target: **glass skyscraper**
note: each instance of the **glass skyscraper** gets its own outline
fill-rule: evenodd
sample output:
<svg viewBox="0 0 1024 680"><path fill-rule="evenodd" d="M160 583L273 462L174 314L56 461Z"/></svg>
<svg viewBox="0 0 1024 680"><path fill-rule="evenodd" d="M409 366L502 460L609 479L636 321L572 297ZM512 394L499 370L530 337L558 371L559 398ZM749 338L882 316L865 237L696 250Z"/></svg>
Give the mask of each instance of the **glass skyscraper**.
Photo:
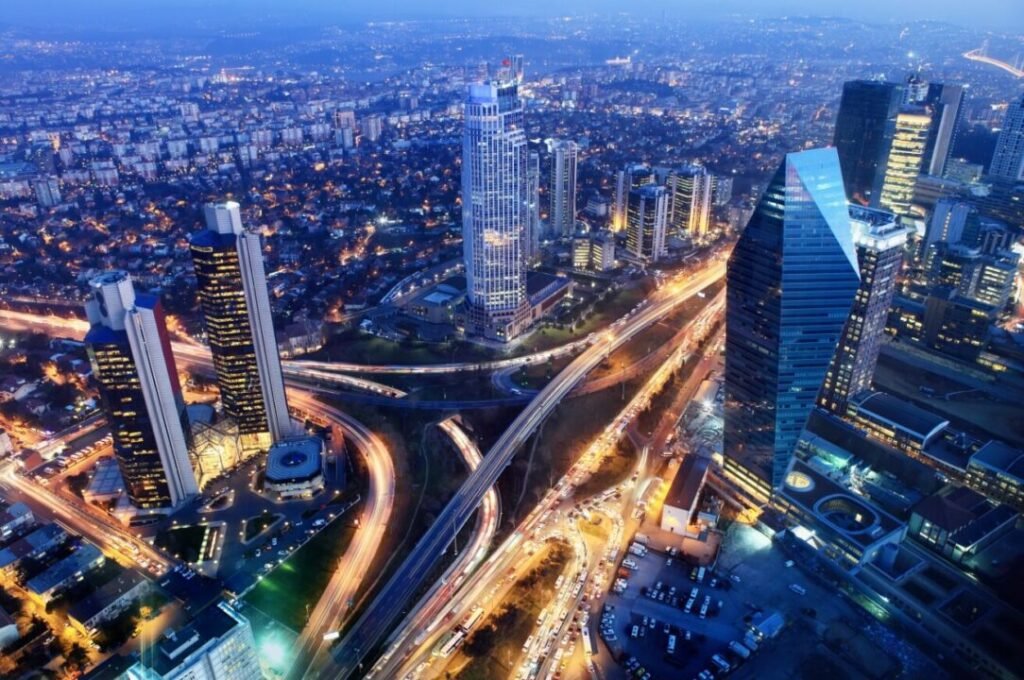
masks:
<svg viewBox="0 0 1024 680"><path fill-rule="evenodd" d="M844 414L848 400L856 394L870 387L876 366L909 231L894 214L880 210L850 205L850 215L860 274L860 283L839 344L827 373L818 398L820 407L840 415Z"/></svg>
<svg viewBox="0 0 1024 680"><path fill-rule="evenodd" d="M877 207L881 195L886 166L896 127L897 115L903 102L903 89L900 85L878 81L858 80L845 83L836 122L833 144L837 149L846 191L850 200L862 204Z"/></svg>
<svg viewBox="0 0 1024 680"><path fill-rule="evenodd" d="M754 497L765 498L783 481L797 441L812 409L842 332L859 284L858 265L838 154L831 148L788 154L771 181L729 259L727 281L724 456L726 474Z"/></svg>
<svg viewBox="0 0 1024 680"><path fill-rule="evenodd" d="M464 255L466 268L468 313L467 330L501 341L511 340L521 333L529 323L530 311L526 293L529 214L528 148L524 125L523 104L518 94L518 82L514 79L500 79L496 81L471 84L465 106L462 165L462 200Z"/></svg>
<svg viewBox="0 0 1024 680"><path fill-rule="evenodd" d="M292 433L265 275L260 234L243 229L238 203L207 204L204 210L207 227L192 237L190 245L207 337L211 350L224 412L237 422L244 448L265 448Z"/></svg>
<svg viewBox="0 0 1024 680"><path fill-rule="evenodd" d="M1005 178L1013 180L1024 179L1024 93L1010 101L997 142L989 170L990 176Z"/></svg>
<svg viewBox="0 0 1024 680"><path fill-rule="evenodd" d="M84 340L112 435L115 455L129 500L136 509L151 510L175 507L199 492L188 454L188 425L184 402L159 297L136 294L128 273L117 271L101 275L89 282L93 295L86 308L91 327Z"/></svg>

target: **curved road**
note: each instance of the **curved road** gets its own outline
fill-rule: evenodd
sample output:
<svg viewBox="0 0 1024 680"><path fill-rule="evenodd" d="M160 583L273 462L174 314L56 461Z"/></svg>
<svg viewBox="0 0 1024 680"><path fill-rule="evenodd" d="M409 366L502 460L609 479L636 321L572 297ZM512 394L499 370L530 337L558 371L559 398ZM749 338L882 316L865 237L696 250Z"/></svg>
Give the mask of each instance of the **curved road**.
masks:
<svg viewBox="0 0 1024 680"><path fill-rule="evenodd" d="M518 416L491 449L475 472L468 478L452 500L356 622L333 652L334 664L326 669L320 677L346 678L363 668L362 660L379 646L414 594L423 578L433 568L455 533L465 524L487 491L494 485L517 451L569 392L610 353L655 321L672 311L676 306L724 276L725 263L718 260L691 275L685 283L670 283L655 293L651 303L599 334L596 341L551 381Z"/></svg>
<svg viewBox="0 0 1024 680"><path fill-rule="evenodd" d="M354 604L356 595L376 555L393 508L395 485L395 475L389 451L380 439L357 420L337 409L320 401L308 393L292 389L288 396L293 407L314 417L324 417L342 424L346 434L364 455L370 478L370 488L367 502L360 517L358 534L339 561L335 571L312 612L296 644L291 677L301 677L310 664L315 664L318 656L326 652L323 636L337 627L344 615Z"/></svg>
<svg viewBox="0 0 1024 680"><path fill-rule="evenodd" d="M493 486L485 495L479 511L472 539L458 558L423 597L387 640L388 650L366 677L393 678L398 676L399 670L412 650L409 646L413 635L431 630L442 619L441 612L450 603L452 595L482 563L497 530L500 514L499 498ZM460 451L470 471L475 470L483 459L478 447L452 419L447 419L439 424Z"/></svg>

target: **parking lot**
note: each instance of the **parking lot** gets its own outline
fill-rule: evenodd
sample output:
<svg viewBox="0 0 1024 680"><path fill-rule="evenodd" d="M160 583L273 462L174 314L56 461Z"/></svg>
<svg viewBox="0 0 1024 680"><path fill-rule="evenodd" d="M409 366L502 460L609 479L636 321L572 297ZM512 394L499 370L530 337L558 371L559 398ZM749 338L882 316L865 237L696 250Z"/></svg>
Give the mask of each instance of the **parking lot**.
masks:
<svg viewBox="0 0 1024 680"><path fill-rule="evenodd" d="M707 569L701 582L693 580L694 570L679 557L651 550L643 558L629 553L620 558L636 562L622 594L608 593L604 604L611 616L595 622L595 640L599 639L601 664L606 678L692 678L731 675L738 678L791 677L816 677L809 666L828 658L833 677L898 677L888 674L902 667L903 654L895 654L870 632L872 622L884 634L884 629L837 592L809 577L765 536L748 526L734 523L724 537L722 553L713 569ZM756 638L756 649L746 658L729 647L732 642L743 643L751 626L777 612L785 623L777 637ZM871 657L874 670L830 650L834 648L858 649L858 655ZM729 666L728 670L711 660L716 655ZM610 642L600 628L610 629L615 639ZM618 662L606 662L610 651ZM694 594L689 613L685 608Z"/></svg>

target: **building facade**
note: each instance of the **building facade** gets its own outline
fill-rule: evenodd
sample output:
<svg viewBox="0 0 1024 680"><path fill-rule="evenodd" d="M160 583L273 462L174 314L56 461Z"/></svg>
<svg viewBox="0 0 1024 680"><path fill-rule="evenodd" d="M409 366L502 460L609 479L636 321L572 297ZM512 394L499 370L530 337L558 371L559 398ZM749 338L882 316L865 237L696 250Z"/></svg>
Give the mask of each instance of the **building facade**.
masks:
<svg viewBox="0 0 1024 680"><path fill-rule="evenodd" d="M993 155L989 170L990 176L1012 180L1024 179L1024 93L1011 101L1008 107Z"/></svg>
<svg viewBox="0 0 1024 680"><path fill-rule="evenodd" d="M754 497L766 497L783 482L791 458L836 349L859 284L858 265L837 150L819 149L786 155L729 258L727 274L724 453L726 474Z"/></svg>
<svg viewBox="0 0 1024 680"><path fill-rule="evenodd" d="M466 269L468 317L467 331L500 341L513 340L528 326L529 308L526 293L527 210L528 196L527 167L528 155L522 103L516 81L491 81L471 85L465 105L462 168L462 200L464 255Z"/></svg>
<svg viewBox="0 0 1024 680"><path fill-rule="evenodd" d="M636 258L648 264L655 263L664 255L668 214L668 193L664 187L655 185L646 185L630 191L627 209L627 251Z"/></svg>
<svg viewBox="0 0 1024 680"><path fill-rule="evenodd" d="M243 227L238 203L227 202L204 206L206 228L193 236L190 245L206 332L212 355L224 413L237 422L244 447L264 449L292 432L265 274L260 235Z"/></svg>
<svg viewBox="0 0 1024 680"><path fill-rule="evenodd" d="M900 111L897 116L891 145L886 162L882 188L879 200L879 205L901 216L910 216L918 176L921 172L924 161L932 120L928 113L922 109Z"/></svg>
<svg viewBox="0 0 1024 680"><path fill-rule="evenodd" d="M706 238L709 229L715 188L715 178L702 166L691 166L671 171L668 177L667 186L670 196L669 215L668 219L673 235L699 241Z"/></svg>
<svg viewBox="0 0 1024 680"><path fill-rule="evenodd" d="M549 217L550 229L553 236L559 238L572 236L575 230L577 197L577 167L579 146L574 141L549 139L547 144L551 159L550 185L549 196L550 202Z"/></svg>
<svg viewBox="0 0 1024 680"><path fill-rule="evenodd" d="M139 661L128 669L126 676L129 680L257 680L264 677L260 666L253 632L249 621L225 602L207 608L185 627L167 633L155 644L144 648Z"/></svg>
<svg viewBox="0 0 1024 680"><path fill-rule="evenodd" d="M850 216L860 275L860 283L837 349L827 372L818 397L819 406L839 415L845 413L846 403L850 397L870 387L880 350L909 231L891 212L850 205Z"/></svg>
<svg viewBox="0 0 1024 680"><path fill-rule="evenodd" d="M114 450L130 502L137 509L174 508L199 492L189 459L187 415L161 304L157 297L137 294L127 273L112 272L96 278L90 284L93 296L86 308L91 327L85 341L105 412L112 431Z"/></svg>
<svg viewBox="0 0 1024 680"><path fill-rule="evenodd" d="M877 208L881 193L885 169L896 126L896 120L903 98L902 87L896 84L878 81L859 80L845 82L834 132L833 144L838 151L844 184L850 201Z"/></svg>

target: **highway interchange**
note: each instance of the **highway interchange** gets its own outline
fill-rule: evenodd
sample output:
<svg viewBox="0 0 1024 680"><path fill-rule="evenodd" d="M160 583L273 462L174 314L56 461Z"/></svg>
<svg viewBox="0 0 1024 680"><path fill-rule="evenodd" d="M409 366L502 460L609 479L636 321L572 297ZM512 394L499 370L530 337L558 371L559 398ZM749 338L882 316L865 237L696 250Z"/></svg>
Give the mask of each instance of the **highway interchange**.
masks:
<svg viewBox="0 0 1024 680"><path fill-rule="evenodd" d="M364 365L290 360L283 363L290 387L289 399L298 412L321 417L341 427L366 460L370 476L370 488L357 535L310 616L298 642L291 677L347 678L363 666L364 657L387 641L391 646L381 663L400 663L416 639L409 633L434 623L455 592L463 592L487 572L488 561L470 580L469 576L482 561L497 527L498 501L492 487L518 450L563 399L613 351L724 276L724 262L720 256L697 272L687 272L685 280L671 281L614 326L555 349L506 360L426 365ZM332 390L304 383L336 382L400 400L401 390L343 373L421 374L508 369L582 351L578 356L533 398L484 458L453 420L441 423L473 470L453 499L329 655L326 643L350 616L391 514L394 492L394 473L390 454L379 438L355 420L316 396ZM69 526L111 551L123 553L133 541L164 569L174 563L112 521L92 516L102 514L86 508ZM413 608L408 607L424 576L433 569L453 538L478 508L482 508L469 546ZM0 310L0 320L5 326L64 335L85 333L85 321ZM38 503L57 510L61 501L54 494L7 470L3 481ZM175 341L172 348L181 365L209 366L209 351L194 341ZM516 552L508 542L493 555ZM399 628L390 628L406 612ZM536 510L526 521L539 516Z"/></svg>

